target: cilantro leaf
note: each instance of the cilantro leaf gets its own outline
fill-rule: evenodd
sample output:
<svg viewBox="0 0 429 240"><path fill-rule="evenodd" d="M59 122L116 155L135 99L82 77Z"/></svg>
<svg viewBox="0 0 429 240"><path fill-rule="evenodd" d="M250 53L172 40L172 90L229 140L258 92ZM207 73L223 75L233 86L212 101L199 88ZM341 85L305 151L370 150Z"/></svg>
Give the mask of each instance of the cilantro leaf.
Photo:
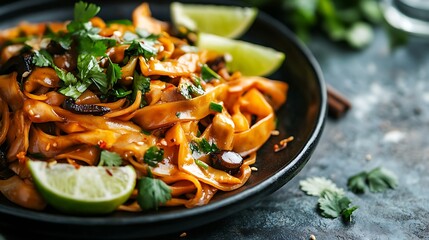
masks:
<svg viewBox="0 0 429 240"><path fill-rule="evenodd" d="M52 58L49 53L45 50L41 50L39 51L35 51L34 54L32 61L32 63L39 67L44 67L51 66L53 61Z"/></svg>
<svg viewBox="0 0 429 240"><path fill-rule="evenodd" d="M108 26L114 24L119 24L128 26L132 26L133 25L132 21L131 21L128 19L118 19L116 20L111 20L106 22L106 23Z"/></svg>
<svg viewBox="0 0 429 240"><path fill-rule="evenodd" d="M92 17L96 16L99 11L100 11L100 7L96 5L91 3L87 3L80 1L75 4L74 11L74 20L78 22L85 22L89 21Z"/></svg>
<svg viewBox="0 0 429 240"><path fill-rule="evenodd" d="M120 166L122 163L122 159L120 155L114 152L111 152L106 150L102 150L100 156L100 160L98 166Z"/></svg>
<svg viewBox="0 0 429 240"><path fill-rule="evenodd" d="M221 113L223 109L223 106L220 104L214 102L210 102L209 109L210 107L210 111L211 110Z"/></svg>
<svg viewBox="0 0 429 240"><path fill-rule="evenodd" d="M344 209L341 213L342 216L344 221L349 222L353 221L351 217L353 212L358 209L358 206L352 206L352 207Z"/></svg>
<svg viewBox="0 0 429 240"><path fill-rule="evenodd" d="M358 208L355 206L348 208L351 203L350 199L342 194L328 190L322 192L320 197L318 201L319 208L321 211L321 215L328 218L336 218L342 215L346 221L350 221L352 213Z"/></svg>
<svg viewBox="0 0 429 240"><path fill-rule="evenodd" d="M206 64L203 64L201 70L201 77L205 82L209 82L214 79L221 79L221 77Z"/></svg>
<svg viewBox="0 0 429 240"><path fill-rule="evenodd" d="M191 99L194 97L200 96L204 94L205 93L201 86L196 86L190 82L186 81L183 82L178 85L178 89L181 95L185 97L187 99Z"/></svg>
<svg viewBox="0 0 429 240"><path fill-rule="evenodd" d="M340 188L339 188L330 180L323 177L314 177L312 178L308 178L305 180L301 180L299 184L302 191L309 195L316 196L321 196L322 193L326 190L330 191L331 192L335 192L339 194L344 195L344 190Z"/></svg>
<svg viewBox="0 0 429 240"><path fill-rule="evenodd" d="M117 64L112 62L110 58L108 58L109 62L109 64L107 68L107 73L106 71L108 82L109 82L111 87L113 87L117 82L117 80L121 79L122 74L120 66Z"/></svg>
<svg viewBox="0 0 429 240"><path fill-rule="evenodd" d="M148 177L142 177L138 183L138 190L137 201L140 207L144 210L154 209L158 210L159 205L165 204L169 200L171 199L171 190L169 186L161 180Z"/></svg>
<svg viewBox="0 0 429 240"><path fill-rule="evenodd" d="M365 172L361 172L349 178L347 183L348 187L352 192L357 193L364 193L366 188L366 183L367 173Z"/></svg>
<svg viewBox="0 0 429 240"><path fill-rule="evenodd" d="M135 71L133 78L133 91L136 93L139 89L143 94L150 91L150 78L139 74L136 72Z"/></svg>
<svg viewBox="0 0 429 240"><path fill-rule="evenodd" d="M378 167L374 169L369 172L361 172L353 176L348 179L348 187L352 192L357 193L364 193L366 188L369 187L370 192L382 192L390 188L396 188L398 184L397 182L397 178L393 173L386 169Z"/></svg>
<svg viewBox="0 0 429 240"><path fill-rule="evenodd" d="M125 54L128 56L142 56L146 59L148 60L149 59L157 54L157 49L147 43L143 43L143 42L137 40L133 40L133 41L129 47L125 50Z"/></svg>
<svg viewBox="0 0 429 240"><path fill-rule="evenodd" d="M215 143L209 143L206 138L202 138L200 141L196 142L194 141L198 146L198 151L200 151L207 154L217 152L219 151L219 149ZM191 148L192 150L192 147Z"/></svg>
<svg viewBox="0 0 429 240"><path fill-rule="evenodd" d="M78 57L77 61L78 75L81 81L88 82L88 83L92 81L99 89L103 94L106 94L108 90L109 86L107 81L107 77L102 68L100 67L98 62L94 55L86 54L80 54Z"/></svg>
<svg viewBox="0 0 429 240"><path fill-rule="evenodd" d="M368 183L370 191L373 192L382 192L388 189L389 188L396 188L398 185L397 178L393 173L386 169L378 167L369 172L367 178Z"/></svg>
<svg viewBox="0 0 429 240"><path fill-rule="evenodd" d="M122 98L127 96L131 94L132 92L132 90L128 90L128 91L122 88L117 88L119 89L114 89L113 92L114 96L118 98Z"/></svg>
<svg viewBox="0 0 429 240"><path fill-rule="evenodd" d="M159 148L156 146L150 146L152 147L148 148L144 155L144 162L148 164L148 165L152 167L156 167L158 163L164 159L164 150Z"/></svg>

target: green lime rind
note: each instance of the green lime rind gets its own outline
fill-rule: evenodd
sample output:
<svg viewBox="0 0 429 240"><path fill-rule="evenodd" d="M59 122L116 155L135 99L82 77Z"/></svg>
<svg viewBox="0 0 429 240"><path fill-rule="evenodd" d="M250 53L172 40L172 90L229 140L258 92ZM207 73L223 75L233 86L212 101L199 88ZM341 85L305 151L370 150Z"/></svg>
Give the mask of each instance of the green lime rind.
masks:
<svg viewBox="0 0 429 240"><path fill-rule="evenodd" d="M197 46L201 49L205 49L215 51L221 54L226 54L232 57L229 61L227 58L227 69L232 72L239 71L246 76L268 76L277 70L282 64L285 58L284 53L275 50L271 48L239 40L230 39L206 33L200 32L198 36Z"/></svg>
<svg viewBox="0 0 429 240"><path fill-rule="evenodd" d="M28 165L37 189L47 202L52 206L62 212L74 214L104 214L112 212L129 198L136 185L136 173L133 167L129 166L121 167L106 167L84 166L77 168L68 164L54 164L51 166L45 162L28 160Z"/></svg>
<svg viewBox="0 0 429 240"><path fill-rule="evenodd" d="M175 27L183 26L193 31L198 31L205 32L229 38L237 38L244 34L250 27L253 23L259 11L255 8L232 6L193 4L185 4L176 2L172 2L170 6L172 20Z"/></svg>

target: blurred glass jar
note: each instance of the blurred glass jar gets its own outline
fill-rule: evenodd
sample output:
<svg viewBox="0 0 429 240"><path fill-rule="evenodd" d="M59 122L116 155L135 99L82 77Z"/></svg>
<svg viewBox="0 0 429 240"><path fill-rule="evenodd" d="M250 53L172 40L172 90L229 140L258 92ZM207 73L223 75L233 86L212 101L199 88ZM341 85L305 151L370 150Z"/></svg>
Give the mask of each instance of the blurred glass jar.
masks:
<svg viewBox="0 0 429 240"><path fill-rule="evenodd" d="M381 4L386 21L393 27L406 32L412 34L425 37L429 37L429 0L383 0Z"/></svg>

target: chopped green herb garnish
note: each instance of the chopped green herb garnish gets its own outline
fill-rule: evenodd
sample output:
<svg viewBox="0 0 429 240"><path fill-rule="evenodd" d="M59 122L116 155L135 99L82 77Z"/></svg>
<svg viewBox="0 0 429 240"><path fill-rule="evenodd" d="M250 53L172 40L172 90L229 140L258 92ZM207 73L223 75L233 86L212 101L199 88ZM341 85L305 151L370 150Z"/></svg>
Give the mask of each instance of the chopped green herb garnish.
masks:
<svg viewBox="0 0 429 240"><path fill-rule="evenodd" d="M132 92L132 90L128 90L128 91L122 88L117 88L119 89L115 89L113 92L113 94L116 96L114 97L121 98L125 97L131 94Z"/></svg>
<svg viewBox="0 0 429 240"><path fill-rule="evenodd" d="M335 192L328 190L322 191L322 193L318 201L319 207L321 211L321 215L328 218L336 218L341 215L345 221L351 221L351 216L353 212L359 207L353 206L349 208L349 206L351 203L350 199L343 195L337 192Z"/></svg>
<svg viewBox="0 0 429 240"><path fill-rule="evenodd" d="M164 159L164 150L159 148L156 146L151 146L145 153L144 158L144 162L148 164L148 165L152 167L156 167L158 163Z"/></svg>
<svg viewBox="0 0 429 240"><path fill-rule="evenodd" d="M107 73L107 79L109 84L111 88L117 83L117 80L121 79L122 74L120 66L117 64L112 62L110 58L108 58L109 62L109 66L108 64L106 75Z"/></svg>
<svg viewBox="0 0 429 240"><path fill-rule="evenodd" d="M136 72L134 72L133 81L133 89L134 93L135 93L140 90L142 93L143 94L149 92L150 88L150 78L139 74Z"/></svg>
<svg viewBox="0 0 429 240"><path fill-rule="evenodd" d="M201 86L198 87L193 84L190 82L182 82L179 86L178 88L181 95L185 97L187 99L191 99L194 97L200 96L204 94L205 93Z"/></svg>
<svg viewBox="0 0 429 240"><path fill-rule="evenodd" d="M210 107L210 111L211 110L221 113L223 109L223 106L220 104L214 102L210 102L209 109Z"/></svg>
<svg viewBox="0 0 429 240"><path fill-rule="evenodd" d="M210 143L204 138L203 137L200 141L196 142L200 151L207 154L217 152L219 151L219 149L215 143Z"/></svg>
<svg viewBox="0 0 429 240"><path fill-rule="evenodd" d="M129 47L125 52L126 55L129 56L142 56L147 60L151 58L152 57L156 56L157 52L157 49L150 45L145 42L142 42L137 40L133 40L133 41Z"/></svg>
<svg viewBox="0 0 429 240"><path fill-rule="evenodd" d="M353 176L348 179L348 185L349 189L355 193L364 193L367 186L371 192L381 192L385 191L389 188L396 188L398 184L397 178L395 174L386 169L378 167L369 172L361 172Z"/></svg>
<svg viewBox="0 0 429 240"><path fill-rule="evenodd" d="M92 18L97 15L101 8L100 7L96 5L91 3L86 3L81 1L75 4L74 13L74 21L81 22L87 22Z"/></svg>
<svg viewBox="0 0 429 240"><path fill-rule="evenodd" d="M195 163L200 167L204 169L208 169L208 165L204 162L198 159L195 159Z"/></svg>
<svg viewBox="0 0 429 240"><path fill-rule="evenodd" d="M189 146L192 153L197 152L199 152L199 148L196 142L192 141L193 142L190 142Z"/></svg>
<svg viewBox="0 0 429 240"><path fill-rule="evenodd" d="M206 64L203 64L201 70L201 77L205 82L209 82L214 79L221 79L221 77Z"/></svg>
<svg viewBox="0 0 429 240"><path fill-rule="evenodd" d="M147 131L143 129L140 131L144 134L149 136L150 134L151 136L151 132L149 131Z"/></svg>
<svg viewBox="0 0 429 240"><path fill-rule="evenodd" d="M122 163L122 159L120 155L114 152L111 152L106 150L102 150L100 156L100 160L98 164L98 166L120 166Z"/></svg>
<svg viewBox="0 0 429 240"><path fill-rule="evenodd" d="M47 67L52 65L53 61L52 56L45 50L41 50L39 51L35 51L34 54L32 61L32 63L39 67Z"/></svg>
<svg viewBox="0 0 429 240"><path fill-rule="evenodd" d="M119 24L128 26L132 26L133 25L132 21L131 21L127 19L118 19L116 20L111 20L106 22L106 23L108 26L112 24Z"/></svg>
<svg viewBox="0 0 429 240"><path fill-rule="evenodd" d="M181 112L176 112L176 114L175 114L177 118L180 118Z"/></svg>
<svg viewBox="0 0 429 240"><path fill-rule="evenodd" d="M158 210L159 205L163 205L169 200L171 199L171 188L165 183L161 180L149 177L142 177L138 182L138 190L137 201L140 207L144 210L148 210L153 209Z"/></svg>
<svg viewBox="0 0 429 240"><path fill-rule="evenodd" d="M153 41L152 42L157 40L160 36L161 35L151 33L146 30L142 28L136 28L136 30L135 30L139 37L149 41Z"/></svg>

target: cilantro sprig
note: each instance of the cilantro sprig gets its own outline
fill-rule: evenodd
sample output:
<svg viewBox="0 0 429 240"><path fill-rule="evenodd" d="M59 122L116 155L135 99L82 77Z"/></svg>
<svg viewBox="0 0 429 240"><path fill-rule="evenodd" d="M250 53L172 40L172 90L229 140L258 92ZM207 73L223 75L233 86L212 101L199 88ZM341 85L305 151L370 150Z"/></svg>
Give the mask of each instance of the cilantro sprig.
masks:
<svg viewBox="0 0 429 240"><path fill-rule="evenodd" d="M98 164L98 166L120 166L122 163L122 159L120 155L114 152L111 152L107 150L102 150L100 156L100 160Z"/></svg>
<svg viewBox="0 0 429 240"><path fill-rule="evenodd" d="M343 189L337 187L331 180L321 177L314 177L304 180L300 181L301 190L310 195L319 197L318 202L318 209L320 210L320 214L324 217L333 218L342 217L345 222L350 222L352 214L358 207L356 206L351 206L350 208L351 201L345 194Z"/></svg>
<svg viewBox="0 0 429 240"><path fill-rule="evenodd" d="M148 148L144 155L144 162L148 164L148 165L152 167L156 167L160 161L161 162L164 158L164 150L155 146L150 146L152 147Z"/></svg>
<svg viewBox="0 0 429 240"><path fill-rule="evenodd" d="M364 171L350 177L347 184L350 190L355 193L364 193L368 187L370 192L383 192L390 188L393 189L398 186L398 181L396 175L392 172L384 168L378 167L368 172Z"/></svg>
<svg viewBox="0 0 429 240"><path fill-rule="evenodd" d="M220 151L219 150L219 149L215 143L213 142L210 143L207 139L203 138L200 140L193 140L190 144L190 148L192 152L198 152L208 154L212 153Z"/></svg>
<svg viewBox="0 0 429 240"><path fill-rule="evenodd" d="M153 178L151 171L148 169L148 177L142 177L138 182L138 190L137 201L140 207L144 210L148 210L153 209L158 210L159 206L164 204L171 199L171 188L165 183L162 180Z"/></svg>

